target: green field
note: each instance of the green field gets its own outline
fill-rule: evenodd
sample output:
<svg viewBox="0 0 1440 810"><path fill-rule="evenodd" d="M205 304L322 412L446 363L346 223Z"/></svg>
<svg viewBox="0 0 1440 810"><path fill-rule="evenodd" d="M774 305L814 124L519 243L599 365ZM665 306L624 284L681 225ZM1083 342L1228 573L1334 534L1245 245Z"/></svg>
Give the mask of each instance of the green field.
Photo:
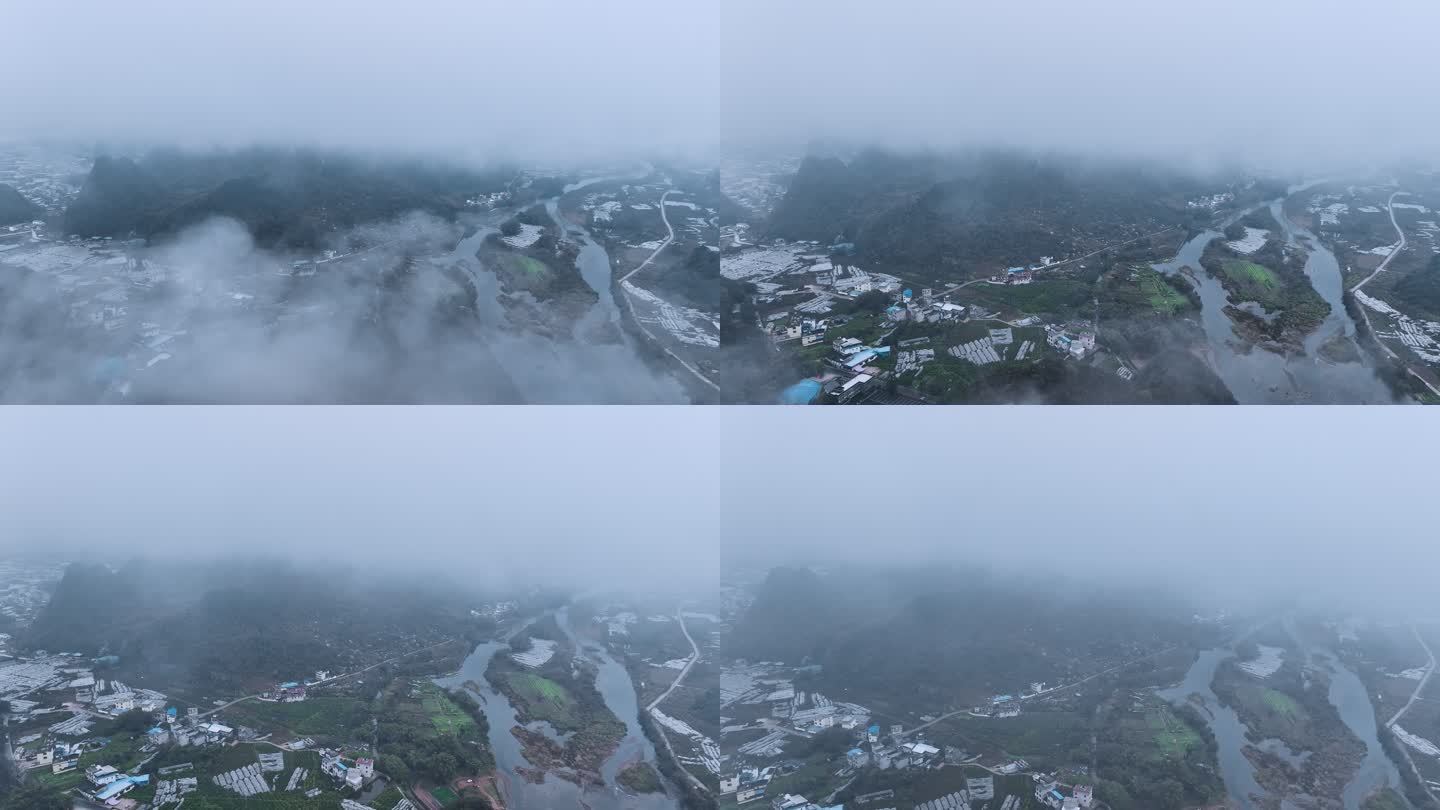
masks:
<svg viewBox="0 0 1440 810"><path fill-rule="evenodd" d="M1296 720L1301 716L1302 712L1299 706L1292 697L1276 690L1267 688L1263 692L1263 699L1266 706L1274 712L1290 720Z"/></svg>
<svg viewBox="0 0 1440 810"><path fill-rule="evenodd" d="M1268 290L1277 289L1280 285L1279 280L1270 269L1256 263L1242 260L1228 260L1223 265L1226 275L1238 282L1253 284Z"/></svg>
<svg viewBox="0 0 1440 810"><path fill-rule="evenodd" d="M1173 758L1182 757L1188 752L1203 745L1203 741L1197 732L1174 715L1168 706L1157 706L1146 714L1146 720L1152 732L1155 746L1165 758Z"/></svg>
<svg viewBox="0 0 1440 810"><path fill-rule="evenodd" d="M1148 299L1155 312L1159 314L1171 315L1187 307L1190 303L1183 295L1161 277L1158 272L1151 270L1141 272L1139 279L1141 289Z"/></svg>
<svg viewBox="0 0 1440 810"><path fill-rule="evenodd" d="M538 260L528 256L521 255L515 258L521 270L527 274L542 278L548 271L546 265Z"/></svg>
<svg viewBox="0 0 1440 810"><path fill-rule="evenodd" d="M239 704L231 711L264 730L284 730L299 736L344 738L363 733L369 725L371 714L368 704L356 698L323 696L292 703L277 703L254 701Z"/></svg>
<svg viewBox="0 0 1440 810"><path fill-rule="evenodd" d="M379 795L369 802L369 806L378 810L390 810L404 798L404 794L399 788L392 784L388 787Z"/></svg>
<svg viewBox="0 0 1440 810"><path fill-rule="evenodd" d="M458 795L448 787L443 786L430 789L431 795L444 806L448 807L456 804L459 800Z"/></svg>
<svg viewBox="0 0 1440 810"><path fill-rule="evenodd" d="M527 712L533 719L550 721L558 731L577 729L579 722L574 699L562 685L541 676L530 673L510 673L508 677L510 686L519 694L527 706Z"/></svg>
<svg viewBox="0 0 1440 810"><path fill-rule="evenodd" d="M467 729L473 729L476 725L473 719L458 706L437 686L428 684L421 696L421 705L437 732L444 734L458 736Z"/></svg>

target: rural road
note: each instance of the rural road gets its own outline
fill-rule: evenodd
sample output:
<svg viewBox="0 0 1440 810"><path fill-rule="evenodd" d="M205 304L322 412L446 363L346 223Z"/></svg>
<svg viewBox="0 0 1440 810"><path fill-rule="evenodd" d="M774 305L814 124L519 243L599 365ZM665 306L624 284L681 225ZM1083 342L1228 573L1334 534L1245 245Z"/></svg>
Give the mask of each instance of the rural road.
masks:
<svg viewBox="0 0 1440 810"><path fill-rule="evenodd" d="M699 651L684 622L682 608L677 613L677 619L686 638L692 646L692 656L670 687L647 706L646 711L653 714L657 707L683 680L699 657ZM656 721L655 728L664 744L667 753L673 761L679 771L694 788L707 795L709 794L709 788L684 766L680 765L669 739L669 733L663 725Z"/></svg>
<svg viewBox="0 0 1440 810"><path fill-rule="evenodd" d="M1163 234L1175 229L1171 227L1137 237L1121 242L1105 246L1099 249L1077 257L1052 263L1035 268L1035 272L1048 270L1081 261L1106 252L1110 250ZM978 278L962 283L953 285L941 291L935 293L936 297L947 295L959 289L978 283L989 283L989 278Z"/></svg>
<svg viewBox="0 0 1440 810"><path fill-rule="evenodd" d="M666 190L658 202L663 224L667 227L667 236L662 242L644 261L620 279L623 283L650 264L674 239L673 228L669 222L666 210L666 199L674 192Z"/></svg>
<svg viewBox="0 0 1440 810"><path fill-rule="evenodd" d="M355 676L379 667L455 641L457 639L449 639L444 641L397 656L384 660L355 671L338 675L306 685L311 688L332 683L336 681ZM258 698L260 694L253 694L238 698L204 712L198 713L196 717L203 718L242 702Z"/></svg>
<svg viewBox="0 0 1440 810"><path fill-rule="evenodd" d="M1392 224L1399 237L1399 245L1390 252L1371 274L1351 288L1351 293L1358 293L1362 287L1387 268L1388 264L1407 246L1407 240L1395 217L1394 210L1394 201L1397 196L1408 192L1396 191L1387 199L1387 207ZM1358 307L1367 329L1376 342L1391 359L1401 363L1408 373L1422 383L1436 396L1440 396L1440 390L1415 371L1375 333L1370 321L1368 308L1362 302Z"/></svg>
<svg viewBox="0 0 1440 810"><path fill-rule="evenodd" d="M1394 716L1386 723L1387 727L1394 726L1411 707L1420 696L1429 679L1433 674L1436 667L1436 658L1428 645L1420 634L1416 626L1412 624L1412 631L1429 658L1429 663L1424 674L1410 698L1404 706L1396 712Z"/></svg>
<svg viewBox="0 0 1440 810"><path fill-rule="evenodd" d="M1433 652L1418 631L1417 627L1412 623L1412 631L1429 658L1429 662L1426 671L1409 700L1386 724L1386 729L1391 729L1420 696L1422 691L1436 668L1436 660ZM1436 795L1418 769L1410 752L1409 747L1402 742L1398 746L1415 778L1432 802L1440 802Z"/></svg>
<svg viewBox="0 0 1440 810"><path fill-rule="evenodd" d="M680 685L699 658L699 652L698 647L689 633L683 618L683 611L677 611L677 618L681 629L692 648L692 655L671 685L646 708L653 711L661 702L667 698L676 687Z"/></svg>
<svg viewBox="0 0 1440 810"><path fill-rule="evenodd" d="M1135 663L1173 651L1176 647L1172 645L1166 649L1124 662L1111 668L1099 671L1076 681L1058 686L1018 698L1015 702L1021 702L1038 697L1044 696L1079 685L1104 675L1121 669ZM947 713L916 727L904 731L899 737L907 737L949 718L972 712L968 708Z"/></svg>
<svg viewBox="0 0 1440 810"><path fill-rule="evenodd" d="M1371 274L1351 288L1352 292L1358 291L1367 283L1380 273L1384 271L1390 262L1401 252L1405 249L1407 242L1406 238L1395 217L1393 205L1396 197L1407 192L1395 191L1387 201L1387 209L1393 226L1399 237L1398 246L1390 252Z"/></svg>
<svg viewBox="0 0 1440 810"><path fill-rule="evenodd" d="M635 325L659 348L702 382L718 392L721 387L706 376L694 365L682 358L658 339L639 319L636 313L632 297L628 289L630 278L651 263L674 239L673 226L669 222L665 203L672 191L666 191L661 197L659 205L662 221L667 229L667 236L657 248L641 263L620 279L625 302Z"/></svg>

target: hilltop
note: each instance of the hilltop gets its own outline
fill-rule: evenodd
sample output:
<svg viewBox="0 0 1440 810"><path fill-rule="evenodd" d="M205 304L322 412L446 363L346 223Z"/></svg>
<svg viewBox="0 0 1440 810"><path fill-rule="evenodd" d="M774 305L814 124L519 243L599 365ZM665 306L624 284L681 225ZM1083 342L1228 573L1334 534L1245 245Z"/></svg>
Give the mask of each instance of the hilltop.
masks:
<svg viewBox="0 0 1440 810"><path fill-rule="evenodd" d="M513 175L504 171L485 173L415 162L380 163L319 151L253 149L244 151L201 153L158 151L140 159L103 155L97 158L81 190L64 214L64 232L88 237L136 235L147 238L169 234L213 216L226 216L242 221L262 246L317 247L325 233L392 218L415 209L450 218L463 208L467 198L503 190Z"/></svg>
<svg viewBox="0 0 1440 810"><path fill-rule="evenodd" d="M42 213L42 209L11 186L4 184L0 184L0 226L32 221Z"/></svg>

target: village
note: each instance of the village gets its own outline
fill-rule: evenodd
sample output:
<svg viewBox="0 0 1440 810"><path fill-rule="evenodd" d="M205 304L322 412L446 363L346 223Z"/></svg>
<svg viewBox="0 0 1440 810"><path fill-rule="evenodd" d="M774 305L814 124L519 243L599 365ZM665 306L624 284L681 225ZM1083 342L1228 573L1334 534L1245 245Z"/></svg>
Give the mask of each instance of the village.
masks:
<svg viewBox="0 0 1440 810"><path fill-rule="evenodd" d="M1046 771L991 744L968 749L942 741L933 734L946 719L958 715L978 724L1018 722L1027 710L1070 696L1070 684L1033 682L944 714L923 714L906 723L880 709L836 695L851 692L845 683L831 683L821 692L804 684L815 684L825 669L816 663L801 665L727 658L719 673L723 776L720 785L722 808L768 806L775 810L823 810L841 807L875 810L912 805L919 810L1020 810L1043 807L1072 810L1096 806L1092 786L1079 770ZM759 569L735 574L736 581L720 587L726 626L732 626L752 607L754 595L741 581L765 576ZM858 788L878 781L893 786L884 789ZM901 785L915 786L897 797Z"/></svg>
<svg viewBox="0 0 1440 810"><path fill-rule="evenodd" d="M246 726L222 723L217 715L238 701L217 701L220 705L207 711L191 705L182 712L163 693L95 675L97 669L114 667L119 661L113 656L90 659L72 653L44 654L0 662L0 699L7 708L7 725L13 729L10 756L19 770L44 784L69 785L76 794L107 807L129 810L181 805L186 795L199 789L200 776L188 762L148 768L163 751L181 759L186 749L208 758L219 754L227 769L204 777L221 791L245 797L272 792L292 792L313 799L332 791L346 797L362 795L376 779L374 758L327 748L313 748L313 741L303 737L280 744L268 742L271 735ZM250 698L263 703L299 703L307 700L309 688L341 680L343 675L319 670L304 681L286 681ZM406 802L382 810L410 810Z"/></svg>
<svg viewBox="0 0 1440 810"><path fill-rule="evenodd" d="M1030 265L1007 268L1003 273L938 290L926 286L917 293L896 276L862 269L848 260L855 247L838 239L834 244L776 242L765 246L749 246L722 254L722 276L753 285L758 326L781 351L793 351L816 366L815 374L785 389L779 397L783 404L835 403L840 404L919 404L930 400L919 390L927 366L946 357L975 366L1034 361L1047 351L1078 362L1089 359L1098 349L1093 322L1046 323L1034 315L1005 316L972 301L964 304L957 300L965 288L976 284L1009 287L1032 284L1038 273L1062 263L1047 255ZM731 245L744 244L744 224L724 227L724 237ZM1129 381L1135 372L1121 363L1114 374ZM901 328L918 335L896 340Z"/></svg>
<svg viewBox="0 0 1440 810"><path fill-rule="evenodd" d="M1033 770L1025 760L976 753L928 743L923 730L940 718L923 716L921 726L908 729L902 724L878 722L869 708L795 687L794 677L808 671L775 663L738 661L721 670L722 730L727 737L745 739L724 745L727 771L721 782L721 794L737 806L768 800L773 810L824 810L842 792L862 769L921 773L945 770L964 775L965 788L915 805L920 810L969 810L997 797L997 777L1002 781L999 808L1031 807L1026 796L1013 792L1017 777L1028 779L1029 791L1037 805L1067 810L1092 807L1093 788L1085 784L1062 784L1055 774ZM818 735L837 736L840 731L851 746L832 760L829 775L821 778L829 793L817 802L774 786L793 784L793 775L812 767L787 756L786 749L810 750ZM1055 689L1044 683L1033 683L1018 695L994 695L988 703L965 710L971 716L1002 720L1021 716L1023 700L1047 695ZM855 796L855 805L885 807L885 796Z"/></svg>

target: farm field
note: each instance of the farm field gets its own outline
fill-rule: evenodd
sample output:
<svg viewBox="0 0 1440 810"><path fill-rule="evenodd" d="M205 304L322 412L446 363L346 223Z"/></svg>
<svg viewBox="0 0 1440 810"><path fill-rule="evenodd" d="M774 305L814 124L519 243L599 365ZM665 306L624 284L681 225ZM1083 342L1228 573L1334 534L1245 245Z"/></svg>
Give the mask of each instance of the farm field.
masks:
<svg viewBox="0 0 1440 810"><path fill-rule="evenodd" d="M1250 261L1238 260L1228 260L1223 265L1226 275L1238 282L1252 284L1268 290L1274 290L1280 286L1279 280L1270 269Z"/></svg>
<svg viewBox="0 0 1440 810"><path fill-rule="evenodd" d="M527 705L529 714L535 719L548 721L558 730L563 731L578 728L580 721L573 698L563 686L547 678L529 673L510 673L507 677L512 688L519 693Z"/></svg>

